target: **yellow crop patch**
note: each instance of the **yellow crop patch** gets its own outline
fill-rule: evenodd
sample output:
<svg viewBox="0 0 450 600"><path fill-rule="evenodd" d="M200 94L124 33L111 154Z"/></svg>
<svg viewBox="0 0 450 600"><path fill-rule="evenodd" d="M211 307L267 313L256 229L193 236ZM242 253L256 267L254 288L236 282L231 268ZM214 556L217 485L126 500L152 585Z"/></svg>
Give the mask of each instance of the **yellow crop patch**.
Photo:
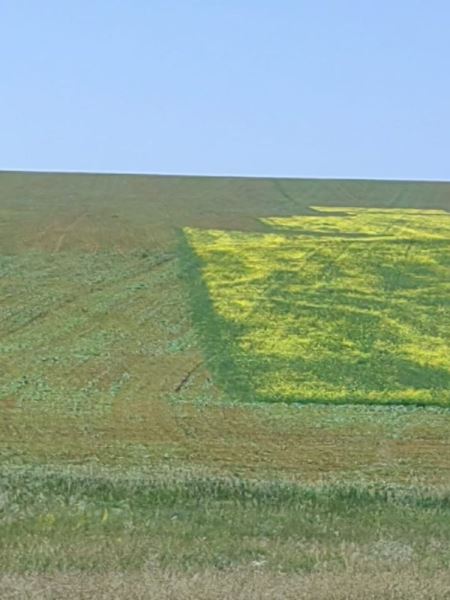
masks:
<svg viewBox="0 0 450 600"><path fill-rule="evenodd" d="M203 329L206 335L215 327L221 330L220 345L215 351L220 376L244 400L393 403L408 403L450 405L450 215L444 211L315 207L317 215L262 219L268 229L267 233L230 232L213 230L185 229L186 238L198 259L208 298L209 316L205 307Z"/></svg>

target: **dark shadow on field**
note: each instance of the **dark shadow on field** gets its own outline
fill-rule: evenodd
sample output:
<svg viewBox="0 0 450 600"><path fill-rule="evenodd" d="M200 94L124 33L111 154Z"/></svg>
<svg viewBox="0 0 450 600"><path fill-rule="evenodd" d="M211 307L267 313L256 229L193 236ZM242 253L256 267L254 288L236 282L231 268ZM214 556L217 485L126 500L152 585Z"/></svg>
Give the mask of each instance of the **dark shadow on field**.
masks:
<svg viewBox="0 0 450 600"><path fill-rule="evenodd" d="M206 365L214 377L215 382L226 394L230 399L251 400L257 400L255 392L251 385L247 372L243 370L231 351L234 347L242 334L243 329L242 325L234 324L217 314L215 310L206 285L203 279L201 271L203 263L189 244L183 232L178 232L179 241L178 248L179 252L181 277L185 282L189 295L191 312L194 323L200 336L200 344Z"/></svg>

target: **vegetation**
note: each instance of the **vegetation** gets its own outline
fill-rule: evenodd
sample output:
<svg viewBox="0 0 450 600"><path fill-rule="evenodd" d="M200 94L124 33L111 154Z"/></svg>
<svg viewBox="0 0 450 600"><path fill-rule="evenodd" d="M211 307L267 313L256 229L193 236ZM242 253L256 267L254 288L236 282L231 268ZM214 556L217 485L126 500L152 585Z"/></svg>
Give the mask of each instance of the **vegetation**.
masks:
<svg viewBox="0 0 450 600"><path fill-rule="evenodd" d="M265 219L278 232L263 234L186 229L187 240L201 261L200 268L209 298L202 301L199 293L194 300L202 306L197 311L199 318L208 321L203 327L207 339L214 328L215 353L221 377L234 397L271 401L313 401L339 403L401 403L450 405L450 215L441 211L353 209L334 209L319 209L324 215Z"/></svg>
<svg viewBox="0 0 450 600"><path fill-rule="evenodd" d="M450 434L449 403L449 196L446 184L27 174L4 173L0 175L0 592L1 598L227 598L444 598L449 589Z"/></svg>
<svg viewBox="0 0 450 600"><path fill-rule="evenodd" d="M36 467L4 470L2 476L3 502L9 506L9 516L3 520L0 548L3 568L17 572L73 570L143 569L150 559L165 567L191 569L250 566L257 561L272 570L309 572L326 566L335 570L344 566L350 552L360 562L369 561L373 555L381 561L398 563L413 562L424 569L444 569L450 566L448 540L450 533L450 497L448 489L437 490L370 484L304 486L280 481L246 481L239 478L222 478L170 472L156 474L132 471L127 474L91 469L48 470Z"/></svg>

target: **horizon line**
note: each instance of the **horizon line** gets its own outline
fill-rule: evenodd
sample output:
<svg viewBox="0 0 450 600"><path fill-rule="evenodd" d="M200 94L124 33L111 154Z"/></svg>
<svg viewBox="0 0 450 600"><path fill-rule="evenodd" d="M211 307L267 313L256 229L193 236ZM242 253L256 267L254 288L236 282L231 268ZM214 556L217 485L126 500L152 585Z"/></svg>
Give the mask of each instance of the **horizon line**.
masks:
<svg viewBox="0 0 450 600"><path fill-rule="evenodd" d="M8 174L27 175L50 175L109 176L122 176L174 178L217 179L247 179L272 180L313 181L340 181L394 183L421 183L450 184L450 180L440 179L425 179L366 177L350 177L346 176L332 177L280 175L259 175L209 174L175 173L159 173L127 171L104 171L64 170L54 170L0 169L0 175Z"/></svg>

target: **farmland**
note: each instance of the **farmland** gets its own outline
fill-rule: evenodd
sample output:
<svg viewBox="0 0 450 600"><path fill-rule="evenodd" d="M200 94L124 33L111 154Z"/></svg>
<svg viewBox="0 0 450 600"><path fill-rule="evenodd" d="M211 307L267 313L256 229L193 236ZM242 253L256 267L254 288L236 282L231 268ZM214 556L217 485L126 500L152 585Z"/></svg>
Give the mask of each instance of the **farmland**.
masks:
<svg viewBox="0 0 450 600"><path fill-rule="evenodd" d="M293 597L319 597L324 585L335 598L361 597L361 589L386 598L395 579L399 598L445 597L449 587L450 426L449 413L450 184L430 183L247 179L0 173L0 553L2 597L55 597L73 587L74 599L104 588L104 597L161 597L161 589L197 590L197 597L276 597L282 588ZM76 579L81 570L86 588Z"/></svg>
<svg viewBox="0 0 450 600"><path fill-rule="evenodd" d="M267 401L317 401L336 403L388 403L450 405L450 316L448 305L450 294L450 215L444 211L426 211L319 208L316 216L264 219L277 233L262 234L200 230L186 230L187 239L201 262L200 268L206 283L206 300L195 299L202 311L209 298L212 305L211 326L216 335L206 333L207 340L215 339L219 361L226 355L222 378L238 388L233 395ZM221 351L219 337L228 346ZM326 216L331 212L340 216Z"/></svg>

